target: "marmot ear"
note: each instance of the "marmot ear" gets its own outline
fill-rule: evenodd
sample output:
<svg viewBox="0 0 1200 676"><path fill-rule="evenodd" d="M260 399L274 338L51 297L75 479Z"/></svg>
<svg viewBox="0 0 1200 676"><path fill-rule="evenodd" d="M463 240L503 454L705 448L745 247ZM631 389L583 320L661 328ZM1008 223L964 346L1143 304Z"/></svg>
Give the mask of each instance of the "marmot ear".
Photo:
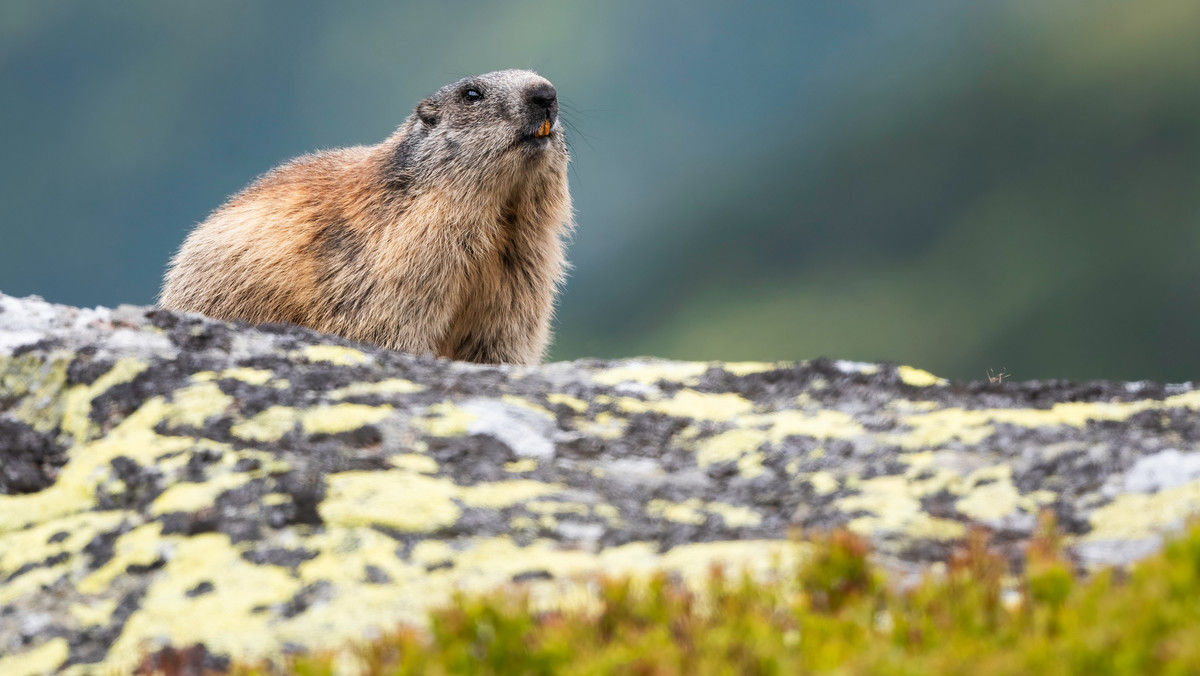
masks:
<svg viewBox="0 0 1200 676"><path fill-rule="evenodd" d="M428 99L420 102L416 109L417 115L422 122L428 126L432 127L437 125L440 120L440 112L437 105Z"/></svg>

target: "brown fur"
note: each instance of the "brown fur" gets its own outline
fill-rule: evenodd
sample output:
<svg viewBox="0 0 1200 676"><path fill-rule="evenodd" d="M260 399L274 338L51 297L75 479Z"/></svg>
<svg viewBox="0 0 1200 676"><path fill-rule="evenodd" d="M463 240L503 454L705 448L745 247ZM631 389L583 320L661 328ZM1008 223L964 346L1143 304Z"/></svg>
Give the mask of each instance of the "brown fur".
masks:
<svg viewBox="0 0 1200 676"><path fill-rule="evenodd" d="M160 301L163 307L252 322L288 322L392 349L478 362L537 363L548 343L554 298L565 273L564 238L572 226L566 170L568 158L552 88L546 80L528 71L502 71L461 80L427 98L393 135L378 145L338 149L300 157L267 173L214 212L189 235L168 269ZM535 138L535 130L548 119L553 124L549 137ZM478 100L469 99L469 89L481 94Z"/></svg>

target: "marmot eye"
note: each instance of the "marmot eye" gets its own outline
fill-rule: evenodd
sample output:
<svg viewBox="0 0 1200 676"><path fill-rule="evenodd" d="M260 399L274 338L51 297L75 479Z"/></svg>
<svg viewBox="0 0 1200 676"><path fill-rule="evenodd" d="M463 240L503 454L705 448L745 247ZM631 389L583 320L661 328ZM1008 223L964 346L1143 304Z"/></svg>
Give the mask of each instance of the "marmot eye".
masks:
<svg viewBox="0 0 1200 676"><path fill-rule="evenodd" d="M476 89L468 89L463 92L463 97L466 102L471 103L477 102L483 98L482 93Z"/></svg>

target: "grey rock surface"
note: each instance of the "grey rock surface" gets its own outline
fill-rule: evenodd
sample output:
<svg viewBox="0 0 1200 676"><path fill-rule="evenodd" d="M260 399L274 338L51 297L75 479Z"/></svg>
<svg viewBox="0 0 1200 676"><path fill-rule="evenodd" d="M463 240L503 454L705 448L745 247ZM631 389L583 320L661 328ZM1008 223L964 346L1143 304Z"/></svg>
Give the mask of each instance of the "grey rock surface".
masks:
<svg viewBox="0 0 1200 676"><path fill-rule="evenodd" d="M951 383L911 367L822 360L794 363L694 363L641 359L560 363L531 368L470 365L384 351L289 326L250 327L146 308L78 309L0 295L0 674L93 673L127 669L146 649L201 644L216 667L233 658L271 657L289 649L334 647L402 622L418 624L457 590L479 591L520 583L547 606L577 601L596 571L637 574L660 568L701 576L715 560L760 570L804 555L788 538L793 530L847 527L871 538L881 558L903 568L943 560L971 527L987 528L998 548L1016 562L1041 510L1054 510L1081 565L1128 563L1147 554L1200 509L1200 391L1189 384L1099 382Z"/></svg>

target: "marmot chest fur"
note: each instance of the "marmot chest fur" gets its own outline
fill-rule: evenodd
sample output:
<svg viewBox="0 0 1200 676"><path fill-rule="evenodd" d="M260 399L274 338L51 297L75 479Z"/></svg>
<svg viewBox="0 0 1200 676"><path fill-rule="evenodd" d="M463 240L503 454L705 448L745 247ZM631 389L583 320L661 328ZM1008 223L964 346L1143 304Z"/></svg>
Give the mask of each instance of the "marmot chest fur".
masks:
<svg viewBox="0 0 1200 676"><path fill-rule="evenodd" d="M564 239L573 225L567 179L568 158L554 86L533 72L508 70L470 77L445 87L419 103L412 115L388 138L378 145L340 149L302 156L267 173L215 211L191 232L169 266L160 300L162 307L257 323L288 322L391 349L478 362L531 364L540 361L548 341L554 300L565 273Z"/></svg>

